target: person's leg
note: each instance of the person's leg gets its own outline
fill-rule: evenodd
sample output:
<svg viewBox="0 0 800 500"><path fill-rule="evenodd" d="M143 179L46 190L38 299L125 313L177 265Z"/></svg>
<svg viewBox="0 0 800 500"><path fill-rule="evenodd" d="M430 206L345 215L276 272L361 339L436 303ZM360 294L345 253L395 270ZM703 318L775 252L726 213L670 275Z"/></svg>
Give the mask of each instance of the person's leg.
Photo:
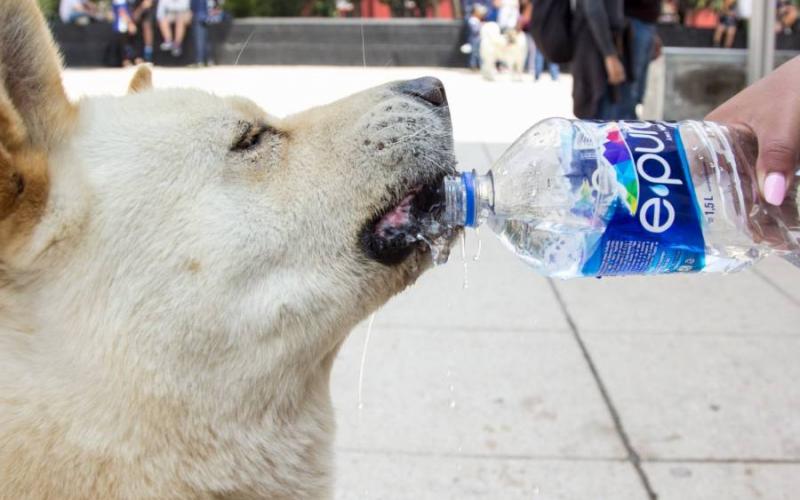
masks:
<svg viewBox="0 0 800 500"><path fill-rule="evenodd" d="M715 29L715 31L713 37L713 46L716 47L720 47L721 45L722 36L725 30L725 29L724 25L720 24Z"/></svg>
<svg viewBox="0 0 800 500"><path fill-rule="evenodd" d="M207 56L206 52L207 46L207 38L206 27L204 23L200 22L196 19L192 21L192 31L194 43L195 57L195 62L199 65L204 65L207 61Z"/></svg>
<svg viewBox="0 0 800 500"><path fill-rule="evenodd" d="M480 66L479 56L480 46L480 41L478 37L475 37L470 40L471 50L470 56L469 63L470 68L474 69L478 69Z"/></svg>
<svg viewBox="0 0 800 500"><path fill-rule="evenodd" d="M553 62L549 63L549 69L551 77L553 81L557 81L559 79L560 73L560 68L558 64L556 63L551 63Z"/></svg>
<svg viewBox="0 0 800 500"><path fill-rule="evenodd" d="M597 115L595 119L609 121L621 119L625 119L621 112L622 102L621 97L623 89L623 85L617 86L606 85L604 94L597 106Z"/></svg>
<svg viewBox="0 0 800 500"><path fill-rule="evenodd" d="M654 38L654 26L636 19L630 19L631 32L630 69L631 73L626 82L619 86L620 98L618 105L618 118L632 120L637 120L636 107L639 102L639 92L645 78L647 68L653 48Z"/></svg>
<svg viewBox="0 0 800 500"><path fill-rule="evenodd" d="M534 41L530 33L525 32L524 35L526 39L527 45L527 51L525 63L524 67L524 71L531 74L534 73L535 59L535 54L536 50Z"/></svg>
<svg viewBox="0 0 800 500"><path fill-rule="evenodd" d="M545 62L543 53L537 49L535 53L535 59L534 63L535 67L534 72L534 77L536 81L538 81L544 69L544 64Z"/></svg>
<svg viewBox="0 0 800 500"><path fill-rule="evenodd" d="M210 31L210 26L204 22L203 27L205 35L205 62L206 66L215 64L214 53L214 48L213 44L212 35Z"/></svg>
<svg viewBox="0 0 800 500"><path fill-rule="evenodd" d="M187 25L191 20L190 13L182 12L176 16L175 29L175 35L174 44L172 52L173 56L177 57L181 56L183 43L185 37Z"/></svg>
<svg viewBox="0 0 800 500"><path fill-rule="evenodd" d="M154 35L154 31L151 14L146 14L142 19L141 28L144 47L143 48L143 54L145 62L152 62L153 58Z"/></svg>
<svg viewBox="0 0 800 500"><path fill-rule="evenodd" d="M645 23L641 23L640 32L643 40L642 45L639 49L640 51L637 57L636 68L634 69L636 80L634 84L635 90L634 98L637 105L644 101L650 62L655 48L655 43L657 32L656 24Z"/></svg>
<svg viewBox="0 0 800 500"><path fill-rule="evenodd" d="M165 16L159 20L159 27L162 35L163 41L161 49L166 51L171 50L173 43L173 39L171 25L169 16Z"/></svg>
<svg viewBox="0 0 800 500"><path fill-rule="evenodd" d="M730 26L726 29L725 48L731 48L734 42L737 29L735 25Z"/></svg>

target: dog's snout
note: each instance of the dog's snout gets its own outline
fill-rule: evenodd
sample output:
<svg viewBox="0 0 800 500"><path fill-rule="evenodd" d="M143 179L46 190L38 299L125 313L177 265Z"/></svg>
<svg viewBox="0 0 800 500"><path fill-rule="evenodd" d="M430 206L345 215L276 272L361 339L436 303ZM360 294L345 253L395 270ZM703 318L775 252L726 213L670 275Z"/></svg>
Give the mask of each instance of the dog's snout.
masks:
<svg viewBox="0 0 800 500"><path fill-rule="evenodd" d="M401 83L398 90L403 93L422 99L435 106L444 106L447 102L447 98L445 92L443 83L439 79L432 77L424 77L407 81Z"/></svg>

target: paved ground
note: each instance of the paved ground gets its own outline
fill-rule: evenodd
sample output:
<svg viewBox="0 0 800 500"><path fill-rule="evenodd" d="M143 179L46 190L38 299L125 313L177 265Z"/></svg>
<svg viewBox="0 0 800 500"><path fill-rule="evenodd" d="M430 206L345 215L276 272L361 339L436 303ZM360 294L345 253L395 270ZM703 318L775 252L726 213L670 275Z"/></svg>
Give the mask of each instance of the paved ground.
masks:
<svg viewBox="0 0 800 500"><path fill-rule="evenodd" d="M480 259L474 260L478 238L473 232L466 241L466 269L457 248L449 264L432 271L377 313L365 358L362 393L359 399L359 372L365 344L366 322L353 332L336 365L332 383L339 422L337 499L577 499L581 500L674 499L797 499L800 481L800 270L772 258L751 271L729 276L683 276L554 282L540 277L513 258L488 234L483 233ZM246 94L277 114L289 113L388 80L433 74L445 80L451 103L461 167L485 170L513 137L544 116L570 114L569 81L488 84L467 72L433 69L216 68L208 71L158 70L156 84L198 86L226 94ZM66 77L71 94L124 91L127 72L107 71L70 71Z"/></svg>

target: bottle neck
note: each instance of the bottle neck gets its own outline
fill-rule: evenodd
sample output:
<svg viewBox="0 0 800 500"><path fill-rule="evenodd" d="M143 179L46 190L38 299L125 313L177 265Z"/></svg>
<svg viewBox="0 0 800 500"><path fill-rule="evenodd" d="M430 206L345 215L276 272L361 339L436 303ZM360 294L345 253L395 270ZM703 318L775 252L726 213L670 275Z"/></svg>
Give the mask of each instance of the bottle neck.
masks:
<svg viewBox="0 0 800 500"><path fill-rule="evenodd" d="M494 183L491 171L485 175L478 175L473 171L462 173L458 176L449 176L444 179L445 210L444 215L444 223L448 225L470 227L477 227L485 222L494 209Z"/></svg>

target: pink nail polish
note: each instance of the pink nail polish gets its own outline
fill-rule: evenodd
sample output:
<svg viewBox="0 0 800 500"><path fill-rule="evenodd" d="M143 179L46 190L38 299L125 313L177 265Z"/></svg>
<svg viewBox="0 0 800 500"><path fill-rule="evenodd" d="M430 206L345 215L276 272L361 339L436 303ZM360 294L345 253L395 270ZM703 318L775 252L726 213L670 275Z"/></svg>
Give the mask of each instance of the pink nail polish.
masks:
<svg viewBox="0 0 800 500"><path fill-rule="evenodd" d="M786 180L784 174L779 172L772 172L767 175L764 184L764 192L765 200L772 205L779 206L783 203L786 192Z"/></svg>

